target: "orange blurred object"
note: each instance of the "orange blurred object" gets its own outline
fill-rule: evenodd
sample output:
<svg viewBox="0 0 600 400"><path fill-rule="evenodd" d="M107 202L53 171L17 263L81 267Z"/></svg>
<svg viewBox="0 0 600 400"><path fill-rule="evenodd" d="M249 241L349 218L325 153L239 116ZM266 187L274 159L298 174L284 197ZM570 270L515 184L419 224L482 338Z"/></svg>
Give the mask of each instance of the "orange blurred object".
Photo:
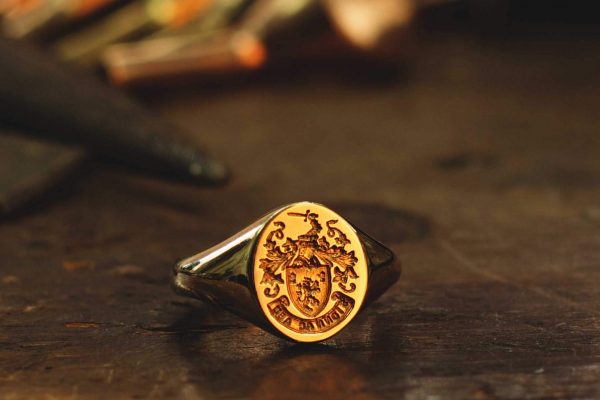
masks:
<svg viewBox="0 0 600 400"><path fill-rule="evenodd" d="M110 5L118 2L120 0L7 0L4 6L3 31L9 36L19 38L44 36L53 31L61 29L75 21L85 18Z"/></svg>
<svg viewBox="0 0 600 400"><path fill-rule="evenodd" d="M99 57L107 46L120 42L138 39L162 29L179 27L200 16L206 11L214 0L148 0L143 2L134 2L123 7L93 24L60 40L55 44L54 49L62 59L80 64L95 65L99 62Z"/></svg>
<svg viewBox="0 0 600 400"><path fill-rule="evenodd" d="M115 3L115 0L72 0L67 8L69 14L74 18L80 18L85 17L92 14L98 10L112 3Z"/></svg>
<svg viewBox="0 0 600 400"><path fill-rule="evenodd" d="M20 14L26 13L35 8L39 6L47 0L2 0L0 3L0 13L5 14L5 17L11 18Z"/></svg>
<svg viewBox="0 0 600 400"><path fill-rule="evenodd" d="M181 38L164 37L140 42L134 45L116 45L111 47L106 51L104 59L105 65L110 64L109 76L112 82L119 85L152 81L156 79L166 79L177 76L202 73L208 74L223 73L259 68L266 62L267 51L262 42L254 36L244 32L238 32L231 35L219 36L203 41L199 46L192 37L190 43L183 42Z"/></svg>
<svg viewBox="0 0 600 400"><path fill-rule="evenodd" d="M203 34L174 36L165 38L152 38L133 43L128 43L111 46L104 53L103 64L110 79L117 85L125 85L193 74L211 74L259 68L282 51L297 53L305 43L331 32L331 25L340 42L355 52L379 57L394 55L397 49L402 49L416 9L415 0L259 0L254 2L237 25L212 35Z"/></svg>

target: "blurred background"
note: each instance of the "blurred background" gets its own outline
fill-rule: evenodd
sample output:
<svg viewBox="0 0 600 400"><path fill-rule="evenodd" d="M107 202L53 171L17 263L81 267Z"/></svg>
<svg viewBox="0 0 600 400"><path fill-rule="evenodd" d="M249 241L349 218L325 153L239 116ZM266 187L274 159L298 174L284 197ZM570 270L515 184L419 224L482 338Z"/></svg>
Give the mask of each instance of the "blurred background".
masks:
<svg viewBox="0 0 600 400"><path fill-rule="evenodd" d="M436 150L443 169L470 163L490 165L496 161L491 143L510 139L502 133L489 137L480 125L483 105L510 93L515 101L538 94L540 102L549 101L544 92L568 91L578 90L572 101L578 102L596 82L598 21L589 2L483 0L479 1L409 0L1 0L0 9L2 31L0 77L1 170L0 203L5 215L33 202L96 159L108 165L114 162L153 176L190 183L218 185L245 171L232 158L253 159L251 168L264 172L303 162L299 153L275 165L268 153L312 148L314 139L331 147L332 130L343 140L360 144L372 137L398 148L393 172L413 171L410 165L400 165L407 154L438 135L433 132L457 118L461 120L450 140L472 142L468 150L455 150L451 143ZM363 165L366 176L391 159L359 145L345 149ZM511 117L499 122L508 131L515 130L519 118ZM532 114L543 112L536 101L526 104ZM476 90L477 100L460 94ZM397 107L396 113L379 112L388 107ZM311 140L301 138L320 130Z"/></svg>

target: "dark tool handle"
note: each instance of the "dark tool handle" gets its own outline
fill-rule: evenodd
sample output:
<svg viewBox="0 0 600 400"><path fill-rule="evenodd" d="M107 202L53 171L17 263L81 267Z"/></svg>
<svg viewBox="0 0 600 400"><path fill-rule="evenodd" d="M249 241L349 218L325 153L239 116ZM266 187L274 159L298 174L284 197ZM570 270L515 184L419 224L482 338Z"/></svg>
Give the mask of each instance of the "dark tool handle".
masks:
<svg viewBox="0 0 600 400"><path fill-rule="evenodd" d="M198 144L181 136L176 127L156 116L122 94L89 76L70 70L42 52L21 42L0 37L0 120L12 125L38 134L84 144L98 154L115 159L142 169L202 183L221 183L227 178L227 171L223 165L207 157Z"/></svg>

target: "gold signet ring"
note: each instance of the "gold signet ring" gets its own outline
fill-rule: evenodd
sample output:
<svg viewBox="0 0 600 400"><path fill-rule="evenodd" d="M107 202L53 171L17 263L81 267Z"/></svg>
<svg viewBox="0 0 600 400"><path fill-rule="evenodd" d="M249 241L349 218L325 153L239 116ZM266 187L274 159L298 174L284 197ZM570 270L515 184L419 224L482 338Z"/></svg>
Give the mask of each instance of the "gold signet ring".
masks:
<svg viewBox="0 0 600 400"><path fill-rule="evenodd" d="M301 202L287 205L269 213L237 234L218 245L178 263L174 268L173 286L178 293L198 298L218 305L250 321L269 332L299 342L316 342L330 338L344 328L360 310L376 299L398 280L400 273L399 263L394 261L393 252L360 231L333 211L322 205L310 202Z"/></svg>

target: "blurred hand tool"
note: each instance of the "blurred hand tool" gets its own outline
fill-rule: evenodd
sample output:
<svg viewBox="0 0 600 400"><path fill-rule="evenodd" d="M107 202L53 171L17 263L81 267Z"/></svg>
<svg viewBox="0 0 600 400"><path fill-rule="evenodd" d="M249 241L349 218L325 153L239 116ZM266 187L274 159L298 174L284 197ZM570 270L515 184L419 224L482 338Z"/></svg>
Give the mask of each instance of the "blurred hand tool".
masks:
<svg viewBox="0 0 600 400"><path fill-rule="evenodd" d="M207 34L222 30L238 21L253 2L255 0L213 0L207 8L201 13L184 24L175 27L171 26L159 30L149 35L144 39L148 38L169 37L180 35L193 34Z"/></svg>
<svg viewBox="0 0 600 400"><path fill-rule="evenodd" d="M18 38L28 38L30 37L39 38L66 27L77 21L81 20L109 6L124 1L122 0L6 0L5 11L2 23L3 30L7 36Z"/></svg>
<svg viewBox="0 0 600 400"><path fill-rule="evenodd" d="M176 127L149 112L117 91L90 77L71 71L36 49L10 39L0 38L0 54L9 55L0 58L0 121L23 130L46 136L84 144L95 153L141 169L199 183L220 183L226 179L227 173L222 164L208 157L195 140L185 139Z"/></svg>
<svg viewBox="0 0 600 400"><path fill-rule="evenodd" d="M257 0L250 7L236 26L211 35L203 33L152 39L110 48L105 54L103 59L108 75L115 83L126 84L154 78L203 73L219 73L258 68L266 62L268 47L274 48L284 46L293 47L305 29L304 20L313 20L319 9L319 3L312 0Z"/></svg>
<svg viewBox="0 0 600 400"><path fill-rule="evenodd" d="M86 65L93 65L97 64L99 56L105 47L113 43L138 39L163 28L180 26L190 21L206 10L213 0L147 0L142 2L134 2L120 9L91 25L69 35L60 40L55 44L54 49L61 59Z"/></svg>
<svg viewBox="0 0 600 400"><path fill-rule="evenodd" d="M66 179L80 167L84 160L86 153L82 147L68 146L16 134L10 131L0 130L0 217L16 211L33 202L49 190Z"/></svg>
<svg viewBox="0 0 600 400"><path fill-rule="evenodd" d="M151 35L147 39L132 43L110 45L104 52L104 59L115 67L110 76L114 83L121 83L118 68L121 56L125 54L126 60L122 61L134 70L136 65L141 65L137 79L141 81L144 77L145 66L151 66L149 78L161 77L160 69L166 66L165 74L169 76L171 55L179 58L188 49L193 52L198 53L197 43L201 42L205 44L210 42L210 37L219 38L215 33L223 31L251 2L247 0L222 0L214 2L203 16L190 23L175 29L166 29ZM207 65L211 63L209 52L217 46L208 46L205 51L194 56L205 59ZM198 64L189 62L184 65L176 65L180 70L187 67L192 71L198 70ZM213 54L213 63L224 64L219 59L220 54ZM128 81L131 74L126 70L122 80ZM215 65L209 68L215 69ZM253 57L250 53L248 57Z"/></svg>
<svg viewBox="0 0 600 400"><path fill-rule="evenodd" d="M406 31L412 20L416 4L413 0L257 0L250 7L237 25L216 35L183 35L164 38L152 38L135 43L112 46L105 52L103 63L111 80L120 85L136 83L142 81L181 75L233 71L259 68L276 54L295 52L302 43L330 31L332 24L339 38L356 51L375 56L391 53L401 46L397 40L406 35Z"/></svg>

